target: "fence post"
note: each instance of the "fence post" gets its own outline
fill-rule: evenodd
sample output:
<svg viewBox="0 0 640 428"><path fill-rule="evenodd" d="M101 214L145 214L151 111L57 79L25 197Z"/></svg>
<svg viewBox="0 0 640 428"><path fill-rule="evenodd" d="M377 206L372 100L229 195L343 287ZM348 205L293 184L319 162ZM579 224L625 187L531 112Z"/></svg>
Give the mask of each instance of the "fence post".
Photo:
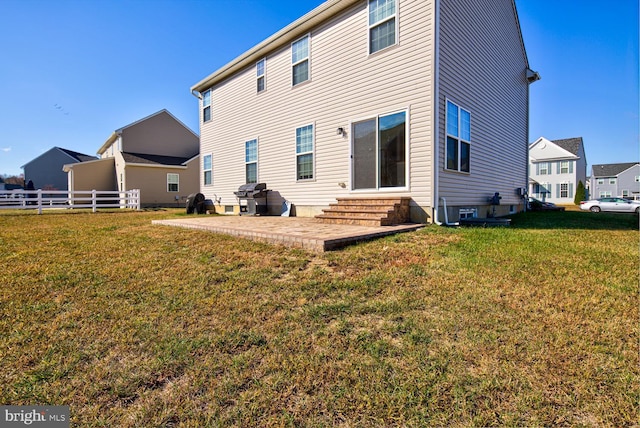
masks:
<svg viewBox="0 0 640 428"><path fill-rule="evenodd" d="M37 192L37 204L38 214L42 214L42 189L38 189Z"/></svg>
<svg viewBox="0 0 640 428"><path fill-rule="evenodd" d="M94 212L94 214L97 210L96 191L94 188L92 191L92 212Z"/></svg>

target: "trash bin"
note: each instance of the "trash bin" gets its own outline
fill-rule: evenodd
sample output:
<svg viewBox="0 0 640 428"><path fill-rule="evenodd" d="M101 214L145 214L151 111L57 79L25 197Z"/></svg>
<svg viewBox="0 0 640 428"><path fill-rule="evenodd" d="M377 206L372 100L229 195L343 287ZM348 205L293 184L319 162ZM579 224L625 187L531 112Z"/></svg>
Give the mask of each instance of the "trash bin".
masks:
<svg viewBox="0 0 640 428"><path fill-rule="evenodd" d="M196 194L191 194L187 197L186 204L186 213L189 214L197 213L198 214L206 214L205 197L202 193L194 193Z"/></svg>

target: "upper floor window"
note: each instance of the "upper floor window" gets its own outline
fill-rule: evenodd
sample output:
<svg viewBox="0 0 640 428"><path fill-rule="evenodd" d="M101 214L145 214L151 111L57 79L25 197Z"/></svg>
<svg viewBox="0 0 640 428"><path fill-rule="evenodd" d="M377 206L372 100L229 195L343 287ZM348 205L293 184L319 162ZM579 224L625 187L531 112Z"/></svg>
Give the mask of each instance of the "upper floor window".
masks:
<svg viewBox="0 0 640 428"><path fill-rule="evenodd" d="M602 185L600 184L604 184L604 179L602 178L598 178L597 180L597 184Z"/></svg>
<svg viewBox="0 0 640 428"><path fill-rule="evenodd" d="M178 192L179 190L179 174L172 173L168 173L167 176L167 192Z"/></svg>
<svg viewBox="0 0 640 428"><path fill-rule="evenodd" d="M258 157L257 144L257 140L253 139L245 142L245 167L246 183L257 183L257 163Z"/></svg>
<svg viewBox="0 0 640 428"><path fill-rule="evenodd" d="M211 90L208 90L203 93L202 104L202 112L203 122L208 122L211 118Z"/></svg>
<svg viewBox="0 0 640 428"><path fill-rule="evenodd" d="M561 161L560 164L560 172L561 174L565 174L569 173L569 161Z"/></svg>
<svg viewBox="0 0 640 428"><path fill-rule="evenodd" d="M265 90L265 71L266 61L267 60L263 59L256 63L256 68L257 88L257 92L261 92Z"/></svg>
<svg viewBox="0 0 640 428"><path fill-rule="evenodd" d="M446 151L446 169L464 172L470 172L470 113L447 100L446 123L447 134Z"/></svg>
<svg viewBox="0 0 640 428"><path fill-rule="evenodd" d="M548 162L543 162L538 164L538 175L547 175L551 174L551 170L550 165Z"/></svg>
<svg viewBox="0 0 640 428"><path fill-rule="evenodd" d="M203 181L204 185L211 185L212 183L212 155L204 155L203 158Z"/></svg>
<svg viewBox="0 0 640 428"><path fill-rule="evenodd" d="M616 177L610 177L609 180L609 184L616 184Z"/></svg>
<svg viewBox="0 0 640 428"><path fill-rule="evenodd" d="M314 144L313 125L296 128L296 173L297 180L305 180L314 178Z"/></svg>
<svg viewBox="0 0 640 428"><path fill-rule="evenodd" d="M635 176L635 182L640 182L640 176Z"/></svg>
<svg viewBox="0 0 640 428"><path fill-rule="evenodd" d="M292 70L292 83L294 86L305 81L309 80L309 36L305 36L292 44L291 52Z"/></svg>
<svg viewBox="0 0 640 428"><path fill-rule="evenodd" d="M369 0L369 53L374 53L385 48L396 44L396 13L397 9L395 0Z"/></svg>

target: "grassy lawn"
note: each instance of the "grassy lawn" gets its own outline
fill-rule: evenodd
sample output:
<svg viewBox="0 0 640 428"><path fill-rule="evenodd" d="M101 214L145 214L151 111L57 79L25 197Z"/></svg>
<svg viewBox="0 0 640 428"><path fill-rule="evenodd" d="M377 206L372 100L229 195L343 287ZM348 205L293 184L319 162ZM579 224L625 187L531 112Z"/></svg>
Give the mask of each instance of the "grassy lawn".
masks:
<svg viewBox="0 0 640 428"><path fill-rule="evenodd" d="M0 404L51 404L71 406L72 426L353 426L631 426L638 423L639 379L638 281L639 239L637 216L581 212L531 213L514 216L511 228L445 228L434 226L320 255L202 232L150 225L153 219L177 217L177 211L52 214L0 213Z"/></svg>

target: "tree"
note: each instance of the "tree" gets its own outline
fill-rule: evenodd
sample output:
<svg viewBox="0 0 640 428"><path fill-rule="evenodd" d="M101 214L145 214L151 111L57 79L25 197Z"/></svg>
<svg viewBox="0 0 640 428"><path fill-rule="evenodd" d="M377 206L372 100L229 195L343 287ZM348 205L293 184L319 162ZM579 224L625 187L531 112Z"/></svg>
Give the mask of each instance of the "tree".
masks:
<svg viewBox="0 0 640 428"><path fill-rule="evenodd" d="M0 177L6 184L14 184L19 185L24 187L24 176L23 174L17 175L19 176L14 175L2 174Z"/></svg>
<svg viewBox="0 0 640 428"><path fill-rule="evenodd" d="M585 190L584 184L580 180L577 186L576 193L574 199L574 203L575 205L579 205L581 201L585 200L586 195Z"/></svg>

